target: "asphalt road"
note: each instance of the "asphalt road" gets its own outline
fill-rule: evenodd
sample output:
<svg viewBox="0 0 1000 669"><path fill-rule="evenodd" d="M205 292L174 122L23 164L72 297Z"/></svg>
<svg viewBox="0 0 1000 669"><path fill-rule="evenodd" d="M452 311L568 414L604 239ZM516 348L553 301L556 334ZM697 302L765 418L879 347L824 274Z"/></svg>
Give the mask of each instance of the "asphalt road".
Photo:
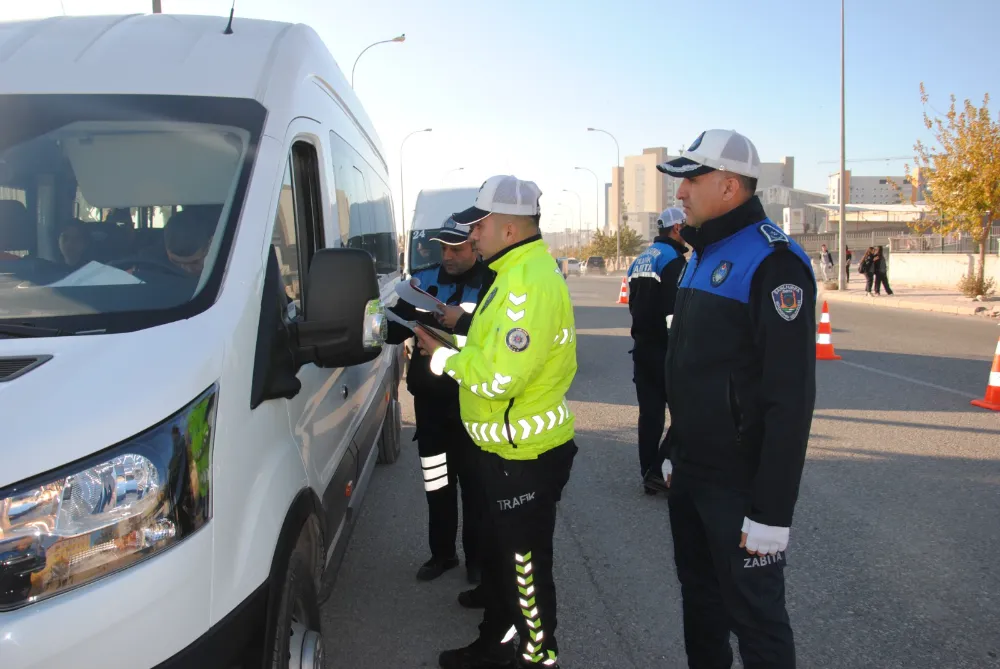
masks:
<svg viewBox="0 0 1000 669"><path fill-rule="evenodd" d="M1000 328L986 320L840 304L832 307L833 342L843 361L818 363L818 399L809 451L789 547L788 596L800 667L1000 668L1000 414L971 407L968 399L982 396ZM685 667L680 610L665 498L644 496L639 485L635 435L637 411L631 377L628 307L614 305L621 279L570 277L577 319L579 371L568 399L577 417L579 454L559 512L556 539L556 577L559 590L561 665L571 669ZM460 568L427 585L414 580L417 567L426 559L426 511L412 431L412 411L407 397L405 447L399 462L378 469L323 621L332 667L434 668L439 650L466 644L475 637L480 612L461 609L454 597L467 586Z"/></svg>

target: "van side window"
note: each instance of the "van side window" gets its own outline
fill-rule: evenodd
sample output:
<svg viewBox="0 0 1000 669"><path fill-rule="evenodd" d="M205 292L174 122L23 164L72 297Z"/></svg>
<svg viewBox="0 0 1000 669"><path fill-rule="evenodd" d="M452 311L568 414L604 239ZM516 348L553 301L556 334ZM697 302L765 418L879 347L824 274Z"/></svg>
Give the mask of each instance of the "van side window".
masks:
<svg viewBox="0 0 1000 669"><path fill-rule="evenodd" d="M331 132L332 159L335 177L336 202L342 246L365 249L374 257L377 274L391 274L399 269L396 235L390 191L383 177L354 149L335 133Z"/></svg>
<svg viewBox="0 0 1000 669"><path fill-rule="evenodd" d="M315 251L325 246L319 185L318 162L315 148L307 142L296 142L293 146L286 165L272 237L272 242L278 262L284 288L288 299L295 307L288 312L292 319L302 314L305 276Z"/></svg>

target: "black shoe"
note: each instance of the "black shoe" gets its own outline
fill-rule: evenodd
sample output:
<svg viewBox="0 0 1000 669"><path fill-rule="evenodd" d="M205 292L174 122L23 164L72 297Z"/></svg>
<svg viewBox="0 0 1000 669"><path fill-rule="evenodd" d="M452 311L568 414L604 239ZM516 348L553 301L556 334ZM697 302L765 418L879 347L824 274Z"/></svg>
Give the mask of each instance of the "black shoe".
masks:
<svg viewBox="0 0 1000 669"><path fill-rule="evenodd" d="M443 669L517 669L517 663L515 659L516 649L512 644L487 643L481 639L478 639L466 647L442 652L439 657L439 666Z"/></svg>
<svg viewBox="0 0 1000 669"><path fill-rule="evenodd" d="M459 562L457 557L447 559L431 558L418 570L417 579L421 581L430 581L436 579L442 575L447 571L458 566Z"/></svg>
<svg viewBox="0 0 1000 669"><path fill-rule="evenodd" d="M669 492L669 488L667 486L665 481L661 475L649 470L643 480L644 492L648 495L654 495L660 492L665 493Z"/></svg>
<svg viewBox="0 0 1000 669"><path fill-rule="evenodd" d="M482 574L480 566L467 564L466 570L468 583L475 585L480 585L482 578Z"/></svg>
<svg viewBox="0 0 1000 669"><path fill-rule="evenodd" d="M460 592L458 597L458 601L463 608L476 609L485 608L485 595L481 587L476 588Z"/></svg>

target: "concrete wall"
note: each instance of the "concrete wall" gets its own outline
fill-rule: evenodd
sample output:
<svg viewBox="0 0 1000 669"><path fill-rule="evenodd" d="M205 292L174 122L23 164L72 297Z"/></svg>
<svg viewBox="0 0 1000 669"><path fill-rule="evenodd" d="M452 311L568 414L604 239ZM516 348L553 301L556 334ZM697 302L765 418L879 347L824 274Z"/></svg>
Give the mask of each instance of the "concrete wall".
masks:
<svg viewBox="0 0 1000 669"><path fill-rule="evenodd" d="M924 254L898 253L888 255L890 281L895 284L955 290L961 275L975 272L978 262L978 254ZM985 268L986 276L994 278L1000 283L1000 256L987 254ZM860 253L854 252L854 268L860 260Z"/></svg>

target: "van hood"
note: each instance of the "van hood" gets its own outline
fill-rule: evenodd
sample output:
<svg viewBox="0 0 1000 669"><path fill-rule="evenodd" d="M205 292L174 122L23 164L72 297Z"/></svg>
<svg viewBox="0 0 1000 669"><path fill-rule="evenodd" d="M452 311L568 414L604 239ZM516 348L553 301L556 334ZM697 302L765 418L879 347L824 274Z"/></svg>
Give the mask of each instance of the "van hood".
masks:
<svg viewBox="0 0 1000 669"><path fill-rule="evenodd" d="M222 339L204 335L212 331L200 317L131 333L44 338L0 339L0 358L19 356L52 356L49 360L22 375L0 383L0 489L67 464L121 442L157 424L186 405L219 378L223 363Z"/></svg>

